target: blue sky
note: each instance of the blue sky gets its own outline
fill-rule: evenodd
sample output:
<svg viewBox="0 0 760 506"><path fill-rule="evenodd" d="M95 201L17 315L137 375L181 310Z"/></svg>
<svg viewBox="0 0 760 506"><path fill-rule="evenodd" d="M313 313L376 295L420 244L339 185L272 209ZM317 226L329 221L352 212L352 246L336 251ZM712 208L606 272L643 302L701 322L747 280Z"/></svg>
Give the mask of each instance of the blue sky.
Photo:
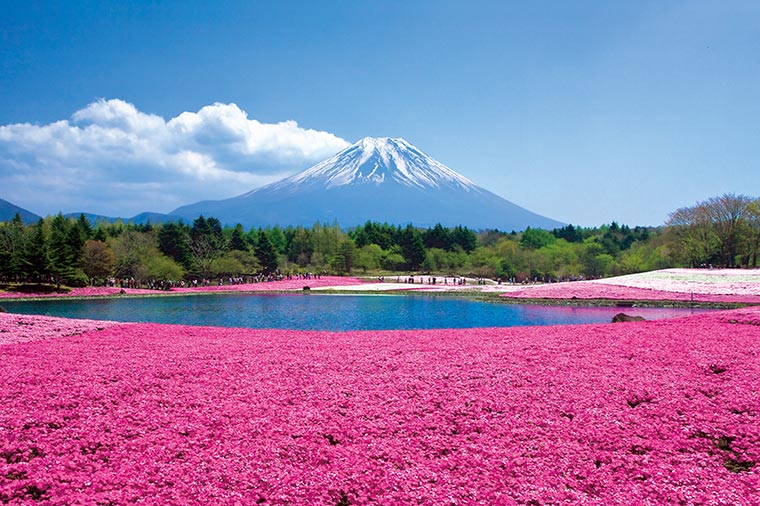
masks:
<svg viewBox="0 0 760 506"><path fill-rule="evenodd" d="M562 221L591 226L616 221L633 225L661 225L672 210L728 191L760 197L760 5L754 1L608 1L569 2L443 1L217 2L4 2L0 24L0 197L39 213L80 211L129 216L145 210L164 212L199 199L229 197L302 169L366 135L404 137L430 155L479 184L528 209Z"/></svg>

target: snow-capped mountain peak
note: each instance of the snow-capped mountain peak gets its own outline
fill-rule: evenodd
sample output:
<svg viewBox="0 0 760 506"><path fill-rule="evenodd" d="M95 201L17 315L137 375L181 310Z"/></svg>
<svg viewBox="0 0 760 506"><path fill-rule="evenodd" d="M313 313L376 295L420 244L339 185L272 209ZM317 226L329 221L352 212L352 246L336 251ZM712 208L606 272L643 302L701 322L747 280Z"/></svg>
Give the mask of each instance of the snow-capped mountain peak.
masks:
<svg viewBox="0 0 760 506"><path fill-rule="evenodd" d="M366 137L326 160L290 177L232 198L216 201L203 201L176 209L171 213L192 220L201 214L215 217L228 224L240 223L244 226L298 225L307 226L317 223L338 223L345 228L371 221L401 225L410 224L431 227L438 223L447 226L465 225L476 229L523 230L527 227L551 229L564 225L560 222L535 214L485 189L425 154L403 138Z"/></svg>
<svg viewBox="0 0 760 506"><path fill-rule="evenodd" d="M480 191L473 182L425 154L413 145L402 138L376 137L365 137L332 157L302 172L283 180L250 192L254 194L261 190L289 189L296 190L308 187L330 189L343 186L368 185L384 185L391 184L424 189L431 188L437 189L446 187L466 191Z"/></svg>

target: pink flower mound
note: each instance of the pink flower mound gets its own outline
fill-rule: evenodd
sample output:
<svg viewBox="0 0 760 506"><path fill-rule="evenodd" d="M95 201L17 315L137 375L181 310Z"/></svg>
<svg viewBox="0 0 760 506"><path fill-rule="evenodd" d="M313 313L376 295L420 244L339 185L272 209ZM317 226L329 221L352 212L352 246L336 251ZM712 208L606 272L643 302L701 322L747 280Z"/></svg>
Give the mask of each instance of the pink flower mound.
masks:
<svg viewBox="0 0 760 506"><path fill-rule="evenodd" d="M119 325L88 334L3 346L0 370L0 503L119 504L142 502L158 504L676 504L756 504L760 480L760 430L757 379L760 375L760 327L746 323L760 320L760 308L655 322L534 328L329 333L185 327L148 324Z"/></svg>
<svg viewBox="0 0 760 506"><path fill-rule="evenodd" d="M707 294L744 295L756 296L760 295L760 269L695 269L673 268L594 280L593 283L608 283L618 285L675 292Z"/></svg>
<svg viewBox="0 0 760 506"><path fill-rule="evenodd" d="M350 277L330 276L324 276L318 279L297 279L257 283L219 286L215 285L186 288L172 288L170 292L180 293L187 292L217 292L222 291L241 292L295 290L302 290L306 285L311 288L363 284L362 280ZM160 295L168 293L160 290L140 289L113 287L86 287L82 288L75 288L67 293L32 293L0 292L0 298L73 297L87 297L110 296L123 294L128 295Z"/></svg>
<svg viewBox="0 0 760 506"><path fill-rule="evenodd" d="M624 300L676 301L715 302L760 304L760 295L701 293L687 293L608 284L590 281L578 281L528 286L503 294L502 297L523 298L566 299L601 299Z"/></svg>
<svg viewBox="0 0 760 506"><path fill-rule="evenodd" d="M263 291L301 290L307 286L311 288L351 285L358 285L364 283L362 280L350 277L330 276L323 276L318 279L297 279L266 282L245 284L216 286L217 285L180 288L172 288L171 292L197 292L240 291L242 292Z"/></svg>
<svg viewBox="0 0 760 506"><path fill-rule="evenodd" d="M120 324L116 322L89 320L80 320L32 315L24 315L0 312L0 345L47 339L80 334L95 330L100 330Z"/></svg>
<svg viewBox="0 0 760 506"><path fill-rule="evenodd" d="M69 293L31 293L9 292L0 292L0 298L26 298L49 297L88 297L117 295L121 294L122 289L118 287L83 287L79 288L73 288ZM123 288L124 293L128 295L154 295L162 293L155 290Z"/></svg>

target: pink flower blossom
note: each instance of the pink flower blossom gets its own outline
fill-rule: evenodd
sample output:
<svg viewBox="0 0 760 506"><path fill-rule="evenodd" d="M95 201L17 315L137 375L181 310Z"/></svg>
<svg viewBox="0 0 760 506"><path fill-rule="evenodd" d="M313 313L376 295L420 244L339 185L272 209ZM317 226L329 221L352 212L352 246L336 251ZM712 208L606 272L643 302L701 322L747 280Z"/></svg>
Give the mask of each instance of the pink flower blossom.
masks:
<svg viewBox="0 0 760 506"><path fill-rule="evenodd" d="M220 286L216 285L181 288L172 288L171 292L217 292L222 291L245 292L278 291L303 290L304 287L315 288L338 286L349 286L360 285L365 282L357 278L334 276L323 276L319 278L307 279L285 279L278 281Z"/></svg>
<svg viewBox="0 0 760 506"><path fill-rule="evenodd" d="M123 504L132 502L162 504L756 504L760 485L760 360L760 308L747 308L662 321L571 326L411 331L320 332L189 327L172 325L83 323L42 317L0 314L0 330L20 336L20 319L41 330L36 341L0 344L0 503Z"/></svg>
<svg viewBox="0 0 760 506"><path fill-rule="evenodd" d="M317 279L297 279L245 284L199 286L186 288L171 288L168 293L201 292L217 292L222 291L241 292L284 291L301 290L306 286L311 288L344 285L349 286L364 283L359 279L350 277L330 276L323 276ZM66 293L34 293L0 292L0 298L72 297L93 297L121 295L159 295L166 292L158 290L111 287L84 287L82 288L74 288Z"/></svg>
<svg viewBox="0 0 760 506"><path fill-rule="evenodd" d="M663 270L596 280L507 287L503 296L517 298L576 299L619 299L632 300L733 303L760 304L760 270L734 269L668 269Z"/></svg>
<svg viewBox="0 0 760 506"><path fill-rule="evenodd" d="M599 299L624 300L664 301L734 303L760 304L760 295L743 295L692 293L675 292L599 283L591 281L580 281L529 286L501 295L505 297L544 299Z"/></svg>
<svg viewBox="0 0 760 506"><path fill-rule="evenodd" d="M73 335L77 335L94 330L100 330L121 324L117 322L96 320L72 319L55 317L6 313L0 313L0 345L42 340Z"/></svg>

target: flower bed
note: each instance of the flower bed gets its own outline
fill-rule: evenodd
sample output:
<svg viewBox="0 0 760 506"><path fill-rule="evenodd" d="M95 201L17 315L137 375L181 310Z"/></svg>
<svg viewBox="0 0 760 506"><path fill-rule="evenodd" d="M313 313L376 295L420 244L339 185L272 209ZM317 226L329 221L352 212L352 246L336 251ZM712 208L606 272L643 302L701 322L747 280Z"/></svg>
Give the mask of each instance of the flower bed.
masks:
<svg viewBox="0 0 760 506"><path fill-rule="evenodd" d="M244 291L268 291L301 290L307 286L310 288L316 288L338 286L350 286L363 284L365 282L357 278L334 276L323 276L319 278L307 279L296 279L256 283L218 286L216 285L181 288L172 288L170 292L189 293L193 292Z"/></svg>
<svg viewBox="0 0 760 506"><path fill-rule="evenodd" d="M592 281L593 283L618 285L662 291L703 294L705 295L760 296L760 269L666 269L655 271L634 274Z"/></svg>
<svg viewBox="0 0 760 506"><path fill-rule="evenodd" d="M122 323L109 321L61 318L42 316L5 313L0 312L0 345L42 340L80 334L94 330L101 330Z"/></svg>
<svg viewBox="0 0 760 506"><path fill-rule="evenodd" d="M700 302L760 304L760 295L743 295L692 293L658 290L602 283L591 281L570 282L527 286L503 294L502 297L545 299L600 299L623 300Z"/></svg>
<svg viewBox="0 0 760 506"><path fill-rule="evenodd" d="M178 503L207 504L669 504L752 504L760 487L760 438L758 378L760 374L760 309L751 308L656 322L538 328L360 332L339 333L206 328L146 324L116 325L78 335L0 346L0 502L68 504ZM18 334L16 315L0 315L0 328Z"/></svg>
<svg viewBox="0 0 760 506"><path fill-rule="evenodd" d="M182 293L231 291L236 292L295 290L302 290L304 286L315 287L327 287L335 285L356 285L364 282L356 278L333 276L324 276L317 279L297 279L245 284L226 285L220 286L216 285L181 288L172 288L167 293ZM113 296L122 294L131 295L160 295L168 291L112 287L84 287L82 288L74 288L66 293L34 293L0 292L0 298L73 297L86 297Z"/></svg>
<svg viewBox="0 0 760 506"><path fill-rule="evenodd" d="M123 290L118 287L82 287L78 288L73 288L69 291L64 293L41 293L19 292L0 292L0 298L28 298L51 297L94 297L119 295ZM144 295L161 293L154 290L124 288L123 293L131 295Z"/></svg>
<svg viewBox="0 0 760 506"><path fill-rule="evenodd" d="M524 286L512 286L507 288L504 297L523 298L568 299L610 299L662 301L733 303L760 304L760 270L732 269L667 269L662 270L589 281L582 281Z"/></svg>

